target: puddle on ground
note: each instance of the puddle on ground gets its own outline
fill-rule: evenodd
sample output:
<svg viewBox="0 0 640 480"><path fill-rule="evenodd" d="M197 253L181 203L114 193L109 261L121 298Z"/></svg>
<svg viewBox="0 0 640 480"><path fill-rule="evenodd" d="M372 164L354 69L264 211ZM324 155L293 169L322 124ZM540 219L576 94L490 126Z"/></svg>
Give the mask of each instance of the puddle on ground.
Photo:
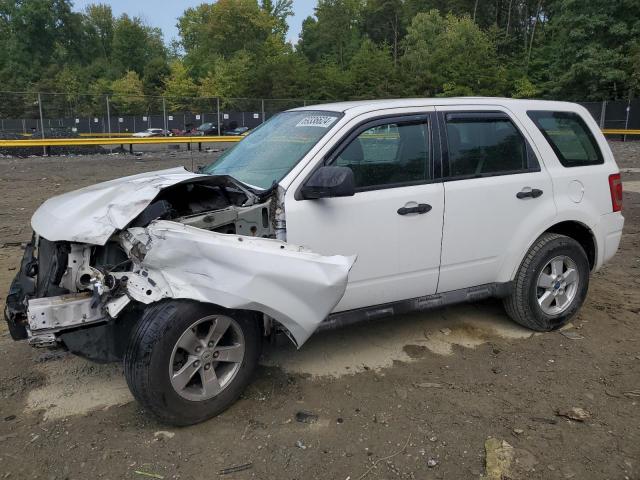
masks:
<svg viewBox="0 0 640 480"><path fill-rule="evenodd" d="M31 391L28 396L25 410L29 413L44 409L44 420L54 420L73 415L81 415L96 410L125 404L133 400L124 378L120 364L112 364L104 365L96 364L75 356L69 355L61 359L47 362L38 366L39 370L46 375L47 379L45 385Z"/></svg>
<svg viewBox="0 0 640 480"><path fill-rule="evenodd" d="M321 376L342 376L370 369L379 370L393 366L394 361L409 362L430 354L451 355L455 346L474 348L495 338L524 339L532 336L532 332L517 325L509 320L499 305L476 305L472 304L424 313L398 316L317 334L311 337L301 350L296 350L288 340L266 348L263 363L269 366L277 366L288 372ZM31 391L27 399L26 412L44 410L44 420L53 420L125 404L133 400L119 364L99 365L69 354L63 358L38 365L37 369L47 377L45 384Z"/></svg>
<svg viewBox="0 0 640 480"><path fill-rule="evenodd" d="M531 337L534 333L512 322L499 305L478 305L472 304L424 313L398 316L314 335L297 351L290 345L268 346L263 362L267 365L279 367L290 373L310 374L314 376L339 376L356 373L368 369L384 369L392 366L394 361L411 361L424 356L429 352L440 355L452 355L455 344L470 349L496 338L523 339Z"/></svg>

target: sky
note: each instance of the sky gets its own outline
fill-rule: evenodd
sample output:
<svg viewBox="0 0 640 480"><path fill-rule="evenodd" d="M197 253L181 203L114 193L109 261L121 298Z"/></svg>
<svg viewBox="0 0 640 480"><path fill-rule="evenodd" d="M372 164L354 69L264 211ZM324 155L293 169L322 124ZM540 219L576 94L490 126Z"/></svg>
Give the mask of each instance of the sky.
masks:
<svg viewBox="0 0 640 480"><path fill-rule="evenodd" d="M118 16L124 13L142 18L148 25L162 29L167 44L174 38L178 38L178 32L176 27L177 19L185 9L204 3L203 0L74 0L74 10L81 11L85 9L87 5L94 3L106 3L111 5L114 15ZM294 16L289 18L289 31L287 36L289 41L295 44L297 42L303 20L310 15L312 15L316 0L293 0Z"/></svg>

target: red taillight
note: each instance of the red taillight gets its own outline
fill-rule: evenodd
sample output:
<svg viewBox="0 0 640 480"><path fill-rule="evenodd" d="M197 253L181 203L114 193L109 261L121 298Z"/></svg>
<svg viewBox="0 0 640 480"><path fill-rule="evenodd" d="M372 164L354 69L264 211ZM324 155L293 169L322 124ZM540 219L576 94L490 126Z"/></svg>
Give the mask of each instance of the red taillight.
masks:
<svg viewBox="0 0 640 480"><path fill-rule="evenodd" d="M617 212L622 210L623 188L621 178L619 173L617 174L613 174L609 176L609 182L613 212Z"/></svg>

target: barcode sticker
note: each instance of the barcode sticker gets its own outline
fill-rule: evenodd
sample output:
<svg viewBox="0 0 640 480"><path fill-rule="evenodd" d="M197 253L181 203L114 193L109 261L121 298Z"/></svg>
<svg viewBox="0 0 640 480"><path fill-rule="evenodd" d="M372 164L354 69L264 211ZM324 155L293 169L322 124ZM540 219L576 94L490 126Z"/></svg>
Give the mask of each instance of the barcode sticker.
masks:
<svg viewBox="0 0 640 480"><path fill-rule="evenodd" d="M327 128L332 125L335 121L337 117L329 116L314 115L303 118L295 127L314 127Z"/></svg>

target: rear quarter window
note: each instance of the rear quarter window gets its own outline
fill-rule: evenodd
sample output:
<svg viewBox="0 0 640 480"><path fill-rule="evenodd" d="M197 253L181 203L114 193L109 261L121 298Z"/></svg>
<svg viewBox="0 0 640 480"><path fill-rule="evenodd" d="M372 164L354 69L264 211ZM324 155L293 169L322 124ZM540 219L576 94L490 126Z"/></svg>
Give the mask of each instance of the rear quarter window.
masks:
<svg viewBox="0 0 640 480"><path fill-rule="evenodd" d="M574 167L595 165L604 163L603 155L591 131L582 118L577 114L572 112L528 111L528 115L547 140L557 156L561 164L565 167Z"/></svg>

